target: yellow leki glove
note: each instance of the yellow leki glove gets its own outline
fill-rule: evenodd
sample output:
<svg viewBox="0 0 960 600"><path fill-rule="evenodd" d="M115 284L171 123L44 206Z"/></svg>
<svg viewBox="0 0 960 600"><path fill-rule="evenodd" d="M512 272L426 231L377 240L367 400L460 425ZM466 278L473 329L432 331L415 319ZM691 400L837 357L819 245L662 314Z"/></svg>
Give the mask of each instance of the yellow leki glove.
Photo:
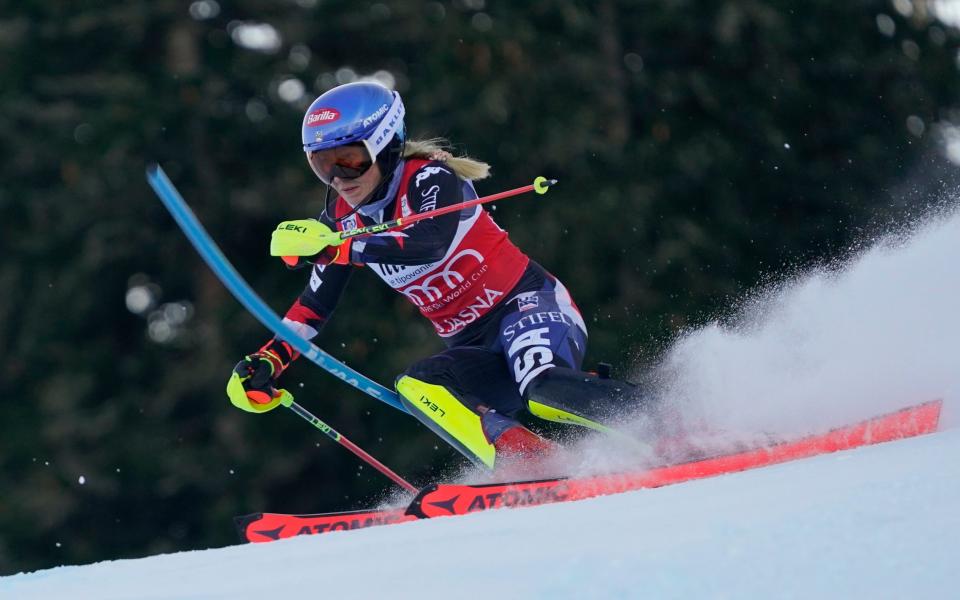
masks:
<svg viewBox="0 0 960 600"><path fill-rule="evenodd" d="M310 257L318 254L329 246L337 246L346 241L340 239L339 232L332 231L328 226L315 219L301 219L281 222L272 234L270 249L271 256L291 256Z"/></svg>
<svg viewBox="0 0 960 600"><path fill-rule="evenodd" d="M272 256L280 256L287 266L295 269L311 264L325 265L331 263L348 264L351 238L341 240L339 232L333 231L326 225L314 219L302 219L282 222L272 234L270 252Z"/></svg>
<svg viewBox="0 0 960 600"><path fill-rule="evenodd" d="M272 338L257 352L246 356L234 368L226 389L228 397L235 406L248 412L260 413L269 411L281 404L289 405L293 399L289 392L279 387L277 382L280 376L299 355L288 343L277 338Z"/></svg>
<svg viewBox="0 0 960 600"><path fill-rule="evenodd" d="M227 384L226 390L228 398L233 405L247 412L258 413L268 412L281 404L288 405L293 402L293 397L287 390L274 387L276 381L273 375L273 367L271 361L262 354L258 353L246 357L236 365Z"/></svg>
<svg viewBox="0 0 960 600"><path fill-rule="evenodd" d="M248 395L244 387L244 380L238 373L232 373L227 385L226 391L229 399L233 405L247 412L256 413L268 412L283 403L283 396L290 394L285 390L277 390L279 393L277 397L271 398L267 404L254 402Z"/></svg>

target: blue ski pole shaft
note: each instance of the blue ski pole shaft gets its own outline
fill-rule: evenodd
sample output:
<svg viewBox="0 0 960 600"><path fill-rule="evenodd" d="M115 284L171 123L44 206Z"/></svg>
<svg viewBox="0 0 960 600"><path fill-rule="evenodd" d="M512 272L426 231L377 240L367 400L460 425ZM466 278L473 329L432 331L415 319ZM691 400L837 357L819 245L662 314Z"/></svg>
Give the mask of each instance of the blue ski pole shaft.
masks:
<svg viewBox="0 0 960 600"><path fill-rule="evenodd" d="M207 232L159 165L151 163L146 170L148 182L198 252L218 277L244 307L277 336L287 342L305 357L332 374L360 390L403 412L407 412L395 392L379 384L337 360L309 341L296 334L250 287L229 262Z"/></svg>

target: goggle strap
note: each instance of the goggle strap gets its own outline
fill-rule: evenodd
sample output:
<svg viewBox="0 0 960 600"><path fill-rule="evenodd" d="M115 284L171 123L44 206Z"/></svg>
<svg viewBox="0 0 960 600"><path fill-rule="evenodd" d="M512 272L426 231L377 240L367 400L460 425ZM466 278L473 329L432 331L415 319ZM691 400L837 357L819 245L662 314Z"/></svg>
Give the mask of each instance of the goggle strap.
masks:
<svg viewBox="0 0 960 600"><path fill-rule="evenodd" d="M399 131L402 126L405 113L405 108L399 94L393 91L393 101L389 109L371 135L362 141L374 162L380 152L386 147L395 134Z"/></svg>

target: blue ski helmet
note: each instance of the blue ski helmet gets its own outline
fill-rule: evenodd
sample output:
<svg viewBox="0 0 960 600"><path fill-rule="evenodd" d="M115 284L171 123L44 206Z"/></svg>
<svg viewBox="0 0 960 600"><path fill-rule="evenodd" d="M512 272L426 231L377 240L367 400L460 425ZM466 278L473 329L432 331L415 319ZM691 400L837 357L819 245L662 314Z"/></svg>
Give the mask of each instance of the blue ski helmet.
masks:
<svg viewBox="0 0 960 600"><path fill-rule="evenodd" d="M404 117L405 111L400 95L377 83L363 81L345 84L332 89L317 97L307 110L302 123L302 142L309 161L310 153L354 143L362 143L372 160L378 163L384 178L389 178L402 157L405 135Z"/></svg>

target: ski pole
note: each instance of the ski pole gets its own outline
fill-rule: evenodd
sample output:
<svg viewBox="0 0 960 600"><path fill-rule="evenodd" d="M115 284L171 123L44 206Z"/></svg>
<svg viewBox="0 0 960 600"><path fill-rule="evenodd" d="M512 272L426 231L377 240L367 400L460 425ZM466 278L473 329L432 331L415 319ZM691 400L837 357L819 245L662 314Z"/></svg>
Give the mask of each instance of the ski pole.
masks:
<svg viewBox="0 0 960 600"><path fill-rule="evenodd" d="M333 440L379 471L398 485L410 492L416 494L418 489L345 437L314 415L308 410L294 401L290 393L284 391L281 397L281 403L325 434Z"/></svg>
<svg viewBox="0 0 960 600"><path fill-rule="evenodd" d="M554 179L549 180L544 177L540 176L535 179L533 184L444 207L395 219L384 223L357 228L337 233L338 240L332 245L337 245L341 242L350 238L380 233L392 230L412 224L424 219L432 218L481 204L533 191L541 195L546 193L550 187L558 182Z"/></svg>

